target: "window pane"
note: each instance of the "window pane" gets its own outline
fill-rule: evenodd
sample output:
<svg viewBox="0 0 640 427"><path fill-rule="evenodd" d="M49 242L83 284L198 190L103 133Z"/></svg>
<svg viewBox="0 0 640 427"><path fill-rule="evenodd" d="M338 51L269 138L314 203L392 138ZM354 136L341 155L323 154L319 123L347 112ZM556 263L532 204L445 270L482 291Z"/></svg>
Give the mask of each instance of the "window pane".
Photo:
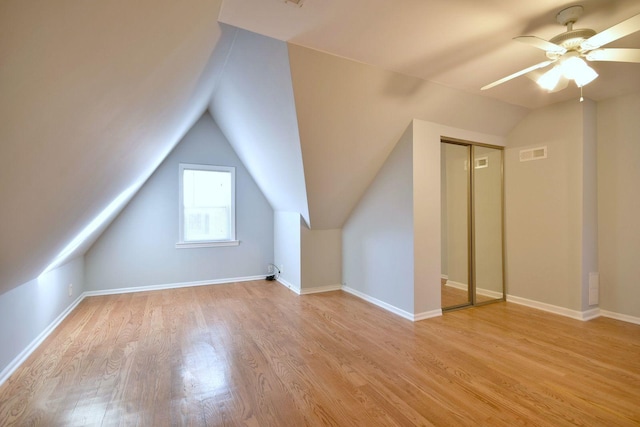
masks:
<svg viewBox="0 0 640 427"><path fill-rule="evenodd" d="M232 211L231 207L232 185L231 173L224 171L193 170L185 169L183 173L183 228L184 241L232 240L231 231Z"/></svg>

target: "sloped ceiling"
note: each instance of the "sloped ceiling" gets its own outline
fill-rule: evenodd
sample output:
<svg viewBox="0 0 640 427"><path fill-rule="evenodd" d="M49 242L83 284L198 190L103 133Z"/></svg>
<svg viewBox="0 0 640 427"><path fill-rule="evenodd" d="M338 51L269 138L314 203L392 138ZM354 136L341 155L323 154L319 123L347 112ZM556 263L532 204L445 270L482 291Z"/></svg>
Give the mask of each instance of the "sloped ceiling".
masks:
<svg viewBox="0 0 640 427"><path fill-rule="evenodd" d="M89 2L71 1L30 2L9 0L0 2L0 148L0 294L36 277L92 219L123 194L133 194L208 106L275 209L300 212L315 228L339 228L413 116L486 133L505 134L528 109L578 96L575 89L549 95L541 92L525 77L478 96L480 86L539 61L541 51L510 41L513 36L530 33L547 39L563 30L553 20L558 10L569 5L559 0L529 2L457 0L406 0L391 2L384 0L305 0L301 8L280 0L223 0L193 0L187 3L163 0ZM640 90L639 64L597 64L601 77L587 87L585 96L596 100ZM253 65L284 79L273 85L254 72L254 83L274 122L255 124L252 100L238 77L228 74L214 100L210 100L222 68L246 75L247 55L243 51L250 44L258 46ZM640 12L638 0L584 0L585 14L579 25L601 30ZM222 30L215 20L274 38L276 43L246 34L236 40L242 48L228 55L236 30ZM616 42L617 47L640 47L640 33ZM282 76L284 41L289 42L290 76ZM290 92L268 99L289 83L296 101L293 106ZM258 49L276 46L278 61ZM234 112L224 112L224 106L234 106ZM91 243L90 237L75 253ZM268 168L283 169L268 175Z"/></svg>
<svg viewBox="0 0 640 427"><path fill-rule="evenodd" d="M243 30L222 25L225 30L234 31L234 40L210 104L210 112L273 208L280 211L297 212L310 224L305 179L288 53L286 43Z"/></svg>
<svg viewBox="0 0 640 427"><path fill-rule="evenodd" d="M304 0L301 8L281 0L224 0L219 21L274 38L354 60L479 95L481 87L498 79L545 60L544 52L511 40L518 35L534 35L547 39L566 30L554 20L558 11L570 5L579 4L584 5L584 13L575 28L590 28L601 31L640 12L640 0L588 0L578 1L556 0L517 1L509 0L401 0L397 1L381 0ZM591 63L601 77L584 88L586 96L596 101L640 90L640 63ZM579 97L579 89L574 86L553 94L542 92L533 81L523 76L481 94L529 109ZM640 47L640 32L626 37L608 47Z"/></svg>
<svg viewBox="0 0 640 427"><path fill-rule="evenodd" d="M3 198L0 213L0 293L35 278L86 225L125 190L144 181L206 108L214 84L215 64L210 60L220 37L220 29L216 22L220 1L196 0L184 3L167 0L84 2L30 2L8 0L0 3L0 112L3 124L0 128L0 194Z"/></svg>
<svg viewBox="0 0 640 427"><path fill-rule="evenodd" d="M527 114L529 110L492 99L470 94L430 82L290 44L289 51L300 134L312 227L322 229L341 228L393 148L413 118L436 122L441 124L486 134L504 135Z"/></svg>

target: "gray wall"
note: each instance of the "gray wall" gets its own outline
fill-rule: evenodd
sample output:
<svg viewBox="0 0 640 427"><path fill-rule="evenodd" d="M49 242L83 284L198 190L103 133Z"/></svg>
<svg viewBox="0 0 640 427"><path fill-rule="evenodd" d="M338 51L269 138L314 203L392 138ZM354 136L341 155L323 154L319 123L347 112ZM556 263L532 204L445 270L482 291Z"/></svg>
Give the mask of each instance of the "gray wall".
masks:
<svg viewBox="0 0 640 427"><path fill-rule="evenodd" d="M598 173L598 224L601 309L640 318L640 263L637 258L640 253L640 226L638 222L638 214L640 210L640 131L640 93L627 96L615 98L598 103L597 169Z"/></svg>
<svg viewBox="0 0 640 427"><path fill-rule="evenodd" d="M302 280L301 284L303 289L310 289L328 286L340 286L342 281L342 229L318 230L310 230L305 224L301 224L301 274Z"/></svg>
<svg viewBox="0 0 640 427"><path fill-rule="evenodd" d="M413 129L412 124L404 133L343 227L343 283L348 287L380 300L409 313L414 313L413 192Z"/></svg>
<svg viewBox="0 0 640 427"><path fill-rule="evenodd" d="M101 290L247 277L266 274L267 264L273 260L273 210L209 114L205 113L170 154L116 219L84 256L87 290ZM240 246L202 248L175 249L178 238L178 166L180 162L187 163L206 164L236 167L236 228Z"/></svg>
<svg viewBox="0 0 640 427"><path fill-rule="evenodd" d="M588 100L583 103L570 101L535 110L516 126L508 137L508 147L505 153L506 238L508 287L509 295L528 299L578 311L585 309L584 302L585 285L583 271L597 271L597 266L591 254L595 243L589 236L595 235L594 207L595 189L591 176L595 174L592 151L592 130L584 123L595 120L595 110ZM548 146L548 159L525 162L518 161L520 149L542 146Z"/></svg>
<svg viewBox="0 0 640 427"><path fill-rule="evenodd" d="M9 371L16 367L11 363L64 312L73 304L84 291L84 263L83 258L79 257L33 280L14 288L0 296L0 385L4 380ZM68 290L69 284L73 284L73 293L69 297Z"/></svg>

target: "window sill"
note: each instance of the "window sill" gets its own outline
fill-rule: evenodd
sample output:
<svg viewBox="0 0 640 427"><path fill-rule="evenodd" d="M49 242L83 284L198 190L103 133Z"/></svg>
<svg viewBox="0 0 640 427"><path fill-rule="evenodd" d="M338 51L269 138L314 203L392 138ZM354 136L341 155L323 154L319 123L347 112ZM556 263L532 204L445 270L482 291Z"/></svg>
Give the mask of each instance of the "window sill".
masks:
<svg viewBox="0 0 640 427"><path fill-rule="evenodd" d="M179 242L175 244L175 248L180 249L194 248L213 247L235 246L239 245L240 241L236 240L230 241L217 241L195 242Z"/></svg>

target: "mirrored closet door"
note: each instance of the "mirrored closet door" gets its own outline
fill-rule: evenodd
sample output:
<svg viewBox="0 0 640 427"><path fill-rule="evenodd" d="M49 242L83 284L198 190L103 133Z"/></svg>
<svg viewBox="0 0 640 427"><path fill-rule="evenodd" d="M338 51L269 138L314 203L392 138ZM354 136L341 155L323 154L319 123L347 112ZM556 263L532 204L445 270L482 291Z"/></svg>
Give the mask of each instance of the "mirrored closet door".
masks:
<svg viewBox="0 0 640 427"><path fill-rule="evenodd" d="M503 152L502 148L454 140L443 140L441 146L441 187L442 271L441 288L443 309L455 309L497 301L504 299L503 255L503 173L502 158Z"/></svg>

